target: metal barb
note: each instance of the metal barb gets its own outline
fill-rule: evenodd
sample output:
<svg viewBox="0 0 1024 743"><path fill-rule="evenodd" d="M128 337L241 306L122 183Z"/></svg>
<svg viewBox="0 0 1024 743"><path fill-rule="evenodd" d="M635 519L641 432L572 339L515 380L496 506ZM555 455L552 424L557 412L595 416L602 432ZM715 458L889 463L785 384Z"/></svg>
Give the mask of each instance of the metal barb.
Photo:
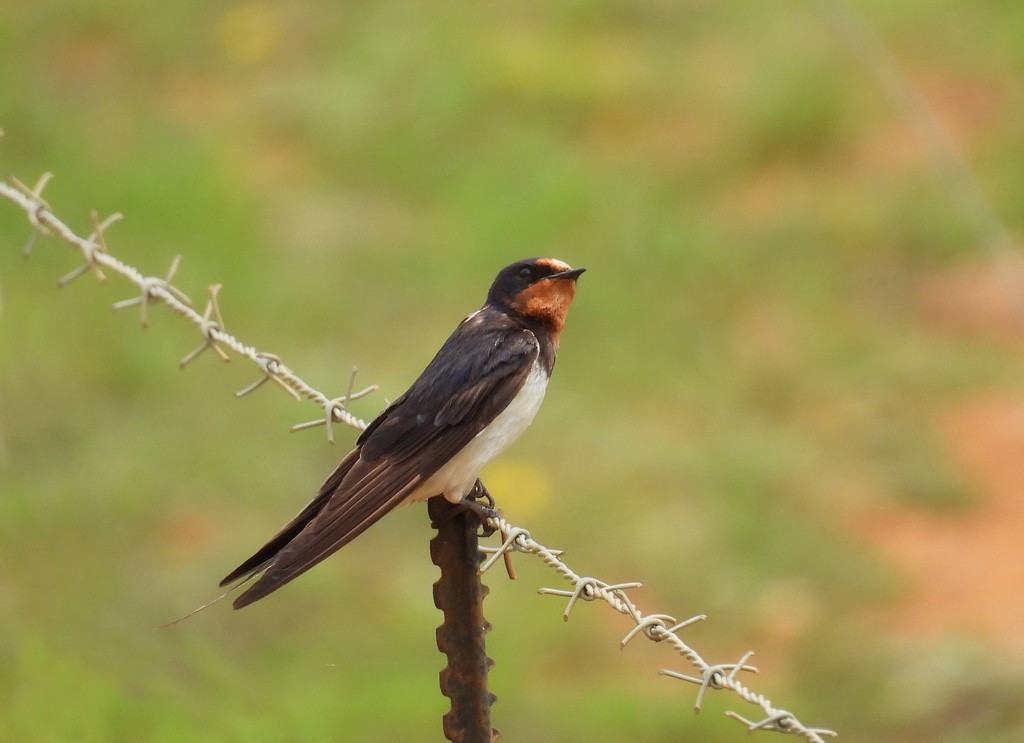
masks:
<svg viewBox="0 0 1024 743"><path fill-rule="evenodd" d="M16 189L31 200L31 207L27 211L27 216L33 228L33 233L22 252L25 257L29 256L39 234L48 236L53 233L40 221L43 210L52 213L50 205L42 197L42 192L54 175L48 171L43 173L37 181L34 187L30 188L14 176L10 176L10 181Z"/></svg>
<svg viewBox="0 0 1024 743"><path fill-rule="evenodd" d="M739 721L746 726L749 732L760 730L766 730L784 733L796 733L799 725L789 711L778 709L760 721L752 721L733 711L726 711L726 715ZM831 733L835 735L833 731L818 731L826 734Z"/></svg>
<svg viewBox="0 0 1024 743"><path fill-rule="evenodd" d="M93 231L86 240L82 247L82 251L85 261L82 265L60 278L57 283L58 287L62 288L91 269L98 281L105 282L106 278L97 261L97 255L107 252L104 231L124 216L119 213L113 213L100 223L97 212L93 210L89 213L93 226Z"/></svg>
<svg viewBox="0 0 1024 743"><path fill-rule="evenodd" d="M206 350L211 349L225 362L230 362L230 357L217 343L216 334L223 330L224 323L217 299L217 295L221 287L220 283L208 286L209 298L200 322L200 329L205 341L198 347L184 357L179 363L179 368L184 368ZM216 316L215 320L211 319L212 314Z"/></svg>
<svg viewBox="0 0 1024 743"><path fill-rule="evenodd" d="M261 352L256 355L259 360L264 361L263 367L271 380L288 393L297 401L301 402L302 398L297 391L284 382L284 381L279 375L279 368L283 366L283 363L279 357L275 355Z"/></svg>
<svg viewBox="0 0 1024 743"><path fill-rule="evenodd" d="M209 341L205 342L182 358L179 362L179 368L183 369L209 347Z"/></svg>
<svg viewBox="0 0 1024 743"><path fill-rule="evenodd" d="M325 406L324 411L325 412L324 423L327 429L327 437L329 445L333 445L335 442L333 431L333 425L335 410L339 407L337 399L333 399L328 406Z"/></svg>
<svg viewBox="0 0 1024 743"><path fill-rule="evenodd" d="M85 263L61 277L57 282L57 287L62 288L69 284L73 280L83 275L90 270L91 267L89 263Z"/></svg>
<svg viewBox="0 0 1024 743"><path fill-rule="evenodd" d="M669 669L659 669L659 675L667 676L699 685L704 684L703 679Z"/></svg>
<svg viewBox="0 0 1024 743"><path fill-rule="evenodd" d="M566 608L563 613L563 619L567 622L572 609L577 601L581 598L587 601L593 600L596 596L595 588L606 586L604 582L592 577L581 577L576 581L574 589L570 591L559 589L542 588L538 589L538 593L544 595L554 595L558 596L569 597L569 601Z"/></svg>
<svg viewBox="0 0 1024 743"><path fill-rule="evenodd" d="M223 285L218 283L213 284L208 287L209 298L207 306L204 312L204 319L210 320L211 309L216 318L218 328L225 327L224 319L219 306L218 299L218 295Z"/></svg>
<svg viewBox="0 0 1024 743"><path fill-rule="evenodd" d="M262 353L258 353L257 357L264 372L264 376L253 383L235 393L235 396L240 398L259 388L268 381L272 380L293 397L297 401L301 402L301 396L293 389L283 382L277 375L277 369L280 363L280 358L272 354Z"/></svg>
<svg viewBox="0 0 1024 743"><path fill-rule="evenodd" d="M486 550L493 553L481 566L479 570L481 574L486 573L495 563L500 558L511 550L516 550L516 546L518 538L525 535L526 539L530 537L529 531L521 528L512 529L499 547Z"/></svg>
<svg viewBox="0 0 1024 743"><path fill-rule="evenodd" d="M123 219L123 214L119 212L112 213L100 223L98 217L98 212L91 210L90 215L94 228L93 232L88 239L97 243L101 252L107 252L107 247L105 239L105 231L113 224Z"/></svg>
<svg viewBox="0 0 1024 743"><path fill-rule="evenodd" d="M720 690L727 688L723 682L723 678L732 681L740 670L757 673L757 667L745 665L745 661L753 654L749 652L736 664L724 664L708 665L701 669L702 674L699 678L666 669L662 669L659 674L668 676L693 683L700 686L695 703L694 709L696 714L700 713L705 692L709 689Z"/></svg>
<svg viewBox="0 0 1024 743"><path fill-rule="evenodd" d="M499 515L492 518L487 519L485 525L492 533L500 531L513 535L512 543L507 549L503 546L496 547L482 546L481 551L491 553L503 551L510 552L520 552L528 554L537 554L541 550L554 557L559 557L564 554L564 550L542 547L535 542L528 530L511 526Z"/></svg>
<svg viewBox="0 0 1024 743"><path fill-rule="evenodd" d="M123 218L122 213L113 213L100 223L97 212L93 210L89 213L93 226L93 231L89 236L83 249L85 260L85 265L68 274L58 281L58 286L62 287L75 278L83 274L91 269L98 281L105 282L106 278L99 266L97 260L98 254L107 253L107 247L105 239L105 231L113 224Z"/></svg>
<svg viewBox="0 0 1024 743"><path fill-rule="evenodd" d="M165 279L160 285L164 289L168 291L179 301L183 304L189 307L193 306L192 300L187 295L172 284L174 278L182 261L182 255L179 254L173 258ZM155 299L155 294L150 297Z"/></svg>
<svg viewBox="0 0 1024 743"><path fill-rule="evenodd" d="M345 415L348 411L348 406L351 399L355 378L358 368L354 365L350 373L346 395L340 398L335 398L331 400L329 405L325 407L325 415L324 422L327 427L327 436L329 444L334 445L333 424L336 413L339 420L343 420Z"/></svg>
<svg viewBox="0 0 1024 743"><path fill-rule="evenodd" d="M320 418L310 421L308 421L292 425L289 429L290 432L296 432L319 426L327 424L325 418Z"/></svg>
<svg viewBox="0 0 1024 743"><path fill-rule="evenodd" d="M607 584L593 577L581 577L576 579L574 591L566 591L559 589L540 588L537 593L548 595L556 595L569 597L569 602L563 614L564 621L568 621L569 615L573 607L578 600L592 601L598 598L602 598L616 591L633 588L641 587L641 583L635 582L616 584Z"/></svg>
<svg viewBox="0 0 1024 743"><path fill-rule="evenodd" d="M352 398L355 380L358 369L354 364L350 373L345 395L343 399L343 406L346 411L348 410L348 405Z"/></svg>
<svg viewBox="0 0 1024 743"><path fill-rule="evenodd" d="M674 634L679 630L691 625L707 619L707 615L701 614L689 618L671 627L666 630L667 633Z"/></svg>
<svg viewBox="0 0 1024 743"><path fill-rule="evenodd" d="M334 445L333 424L335 420L346 422L350 416L348 405L353 400L359 399L378 390L378 385L371 385L361 390L354 392L350 391L356 370L353 368L349 384L349 390L344 397L328 399L323 406L324 414L321 418L293 425L289 430L295 432L323 425L327 425L327 438L329 444Z"/></svg>
<svg viewBox="0 0 1024 743"><path fill-rule="evenodd" d="M631 629L620 643L620 649L624 648L628 642L641 632L650 639L656 642L660 642L663 638L668 626L678 622L673 616L662 614L651 614L642 618L633 629ZM655 637L655 627L660 628L661 632Z"/></svg>
<svg viewBox="0 0 1024 743"><path fill-rule="evenodd" d="M22 254L24 258L28 258L33 250L38 239L41 233L39 230L33 230L22 250Z"/></svg>
<svg viewBox="0 0 1024 743"><path fill-rule="evenodd" d="M138 296L112 303L112 310L117 311L136 305L140 305L140 321L143 328L148 328L148 306L159 299L159 291L167 291L178 301L187 307L192 307L192 300L183 292L171 283L180 264L182 256L178 255L173 259L165 278L161 279L157 277L143 277L138 284L140 291Z"/></svg>
<svg viewBox="0 0 1024 743"><path fill-rule="evenodd" d="M261 378L242 389L235 392L235 396L240 398L252 392L264 384L273 377L268 373Z"/></svg>
<svg viewBox="0 0 1024 743"><path fill-rule="evenodd" d="M757 667L748 665L745 663L754 655L754 651L747 651L740 659L737 663L733 665L732 669L728 674L726 678L732 682L740 671L748 671L756 674L760 672Z"/></svg>

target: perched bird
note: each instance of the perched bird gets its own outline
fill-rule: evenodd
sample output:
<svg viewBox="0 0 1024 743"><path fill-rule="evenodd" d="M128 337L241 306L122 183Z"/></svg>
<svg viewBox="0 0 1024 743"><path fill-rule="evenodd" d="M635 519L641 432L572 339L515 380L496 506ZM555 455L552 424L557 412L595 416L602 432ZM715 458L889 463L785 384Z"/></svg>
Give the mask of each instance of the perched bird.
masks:
<svg viewBox="0 0 1024 743"><path fill-rule="evenodd" d="M477 505L467 499L483 467L503 451L530 425L544 397L568 309L574 297L576 280L585 271L550 257L522 260L499 271L482 308L463 319L409 390L384 410L359 436L355 446L323 485L315 498L265 545L221 581L222 586L263 573L233 604L236 610L265 597L340 549L397 506L441 495L451 502Z"/></svg>

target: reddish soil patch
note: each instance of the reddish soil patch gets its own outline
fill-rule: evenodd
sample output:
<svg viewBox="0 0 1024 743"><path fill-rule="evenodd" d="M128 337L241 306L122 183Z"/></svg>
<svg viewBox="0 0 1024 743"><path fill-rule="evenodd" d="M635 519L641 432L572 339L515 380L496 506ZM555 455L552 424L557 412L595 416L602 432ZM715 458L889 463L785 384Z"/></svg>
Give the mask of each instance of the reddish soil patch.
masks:
<svg viewBox="0 0 1024 743"><path fill-rule="evenodd" d="M1024 259L1006 257L999 259L980 260L937 273L921 281L916 288L915 303L919 322L928 330L959 337L1001 341L1019 345L1024 341L1024 298L1010 288L1024 286Z"/></svg>
<svg viewBox="0 0 1024 743"><path fill-rule="evenodd" d="M911 508L873 512L859 520L864 534L899 566L906 583L901 602L886 615L899 631L937 635L951 633L980 633L1008 647L1024 651L1024 397L1002 397L996 394L960 404L942 416L941 428L950 456L961 469L977 501L969 510L940 514Z"/></svg>
<svg viewBox="0 0 1024 743"><path fill-rule="evenodd" d="M931 635L967 633L984 635L1002 646L1024 652L1024 392L981 392L938 414L937 423L948 459L960 472L974 501L968 508L940 512L907 506L872 510L857 517L857 528L897 565L905 583L901 600L885 616L901 632ZM1018 260L995 261L982 259L931 275L919 284L915 294L916 318L925 330L956 338L990 341L1018 349L1024 341L1024 314L1007 286L1023 275L1024 263Z"/></svg>

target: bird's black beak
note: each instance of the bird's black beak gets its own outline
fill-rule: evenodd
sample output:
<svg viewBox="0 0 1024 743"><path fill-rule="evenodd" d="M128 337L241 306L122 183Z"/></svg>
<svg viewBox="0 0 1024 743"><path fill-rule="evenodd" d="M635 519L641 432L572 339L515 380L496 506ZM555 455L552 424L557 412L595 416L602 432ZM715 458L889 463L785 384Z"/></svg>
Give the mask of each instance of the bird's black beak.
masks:
<svg viewBox="0 0 1024 743"><path fill-rule="evenodd" d="M548 277L550 279L566 279L575 281L587 269L583 268L575 268L553 274Z"/></svg>

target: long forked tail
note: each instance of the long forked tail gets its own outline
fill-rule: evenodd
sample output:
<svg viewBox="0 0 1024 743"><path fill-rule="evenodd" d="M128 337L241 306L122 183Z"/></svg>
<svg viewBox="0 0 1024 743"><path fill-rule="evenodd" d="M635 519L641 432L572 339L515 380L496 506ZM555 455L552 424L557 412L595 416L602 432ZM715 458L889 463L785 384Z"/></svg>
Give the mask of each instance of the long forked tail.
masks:
<svg viewBox="0 0 1024 743"><path fill-rule="evenodd" d="M219 585L223 587L233 583L245 581L272 565L280 552L322 511L344 477L358 458L358 448L348 455L323 485L315 498L307 505L273 537L260 549L221 580ZM240 608L236 599L235 608Z"/></svg>
<svg viewBox="0 0 1024 743"><path fill-rule="evenodd" d="M272 593L304 573L352 541L383 516L403 502L411 489L415 487L417 480L407 487L384 491L384 498L366 497L381 494L358 489L353 492L346 483L342 488L345 492L340 501L330 498L306 526L258 570L263 570L257 580L232 602L235 609L240 609Z"/></svg>

